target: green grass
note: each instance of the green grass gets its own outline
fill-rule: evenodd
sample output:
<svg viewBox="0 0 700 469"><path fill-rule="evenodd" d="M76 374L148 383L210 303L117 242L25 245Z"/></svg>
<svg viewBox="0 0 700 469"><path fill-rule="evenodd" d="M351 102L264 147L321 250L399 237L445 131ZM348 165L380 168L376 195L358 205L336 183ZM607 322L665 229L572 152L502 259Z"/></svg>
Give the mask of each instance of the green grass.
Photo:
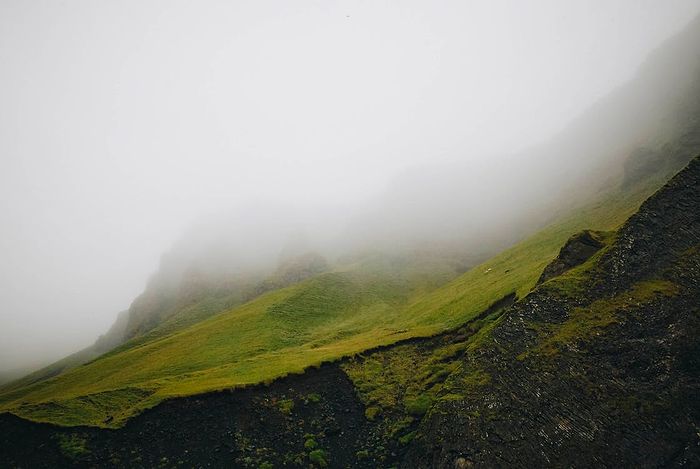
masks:
<svg viewBox="0 0 700 469"><path fill-rule="evenodd" d="M514 291L522 297L532 288L545 265L553 259L567 238L582 229L611 230L621 224L663 181L658 180L621 195L608 197L566 217L441 287L451 276L443 267L377 257L320 275L295 285L265 294L247 303L183 328L165 328L145 341L132 342L87 364L71 369L54 378L25 386L0 389L0 411L10 411L22 417L64 425L120 426L130 417L169 398L266 382L329 361L408 338L433 335L454 328L471 320L495 301Z"/></svg>
<svg viewBox="0 0 700 469"><path fill-rule="evenodd" d="M379 448L387 448L394 444L404 445L412 440L423 416L432 411L436 402L457 398L463 398L463 394L475 392L490 380L490 375L480 370L465 370L464 354L470 349L482 330L491 329L491 325L497 323L505 308L495 309L486 317L473 321L447 334L423 341L413 341L353 358L340 365L352 381L356 391L365 406L365 417L375 423L381 444L372 449L374 458L386 457L385 451ZM458 397L453 390L457 390L461 393Z"/></svg>
<svg viewBox="0 0 700 469"><path fill-rule="evenodd" d="M100 355L93 347L88 347L29 374L6 384L0 388L0 393L6 393L13 390L21 389L33 384L49 379L96 358Z"/></svg>
<svg viewBox="0 0 700 469"><path fill-rule="evenodd" d="M320 449L315 449L309 453L309 460L317 467L328 467L328 454L324 450Z"/></svg>
<svg viewBox="0 0 700 469"><path fill-rule="evenodd" d="M278 402L277 405L279 409L282 413L286 415L290 415L294 407L294 401L291 399L283 399Z"/></svg>
<svg viewBox="0 0 700 469"><path fill-rule="evenodd" d="M82 436L78 434L64 434L58 433L55 437L58 443L59 450L68 458L75 462L78 462L90 454L87 444L86 439Z"/></svg>
<svg viewBox="0 0 700 469"><path fill-rule="evenodd" d="M601 332L609 326L619 323L621 319L620 315L632 308L636 308L649 303L659 296L672 296L678 293L678 287L671 282L663 280L649 280L635 283L630 289L610 298L606 298L595 301L586 307L574 308L565 322L561 324L531 325L534 329L540 331L540 341L537 347L518 358L522 359L531 354L539 354L547 356L559 354L561 345L574 344L581 340L585 340Z"/></svg>
<svg viewBox="0 0 700 469"><path fill-rule="evenodd" d="M436 352L426 351L414 344L404 344L393 348L375 353L365 358L359 357L342 365L344 370L352 380L359 395L366 405L366 417L371 420L382 414L386 419L395 413L402 416L406 414L421 415L432 399L438 389L435 385L446 376L453 371L455 364L445 363L440 348Z"/></svg>

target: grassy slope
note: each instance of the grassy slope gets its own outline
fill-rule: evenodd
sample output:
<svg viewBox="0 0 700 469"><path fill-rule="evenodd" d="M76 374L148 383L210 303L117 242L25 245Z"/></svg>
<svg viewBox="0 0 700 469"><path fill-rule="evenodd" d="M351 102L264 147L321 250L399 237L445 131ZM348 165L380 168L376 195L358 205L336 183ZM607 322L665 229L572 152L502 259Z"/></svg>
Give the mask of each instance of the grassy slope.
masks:
<svg viewBox="0 0 700 469"><path fill-rule="evenodd" d="M532 289L544 268L558 253L560 248L570 236L584 229L607 231L615 229L634 213L642 202L665 182L666 178L654 178L627 192L618 192L582 208L554 223L521 242L467 272L444 287L422 297L405 312L406 324L416 328L451 329L469 320L486 308L497 299L515 291L520 299Z"/></svg>
<svg viewBox="0 0 700 469"><path fill-rule="evenodd" d="M0 395L25 388L29 386L52 378L69 370L89 362L103 355L105 351L100 351L93 345L50 364L36 371L20 376L15 379L0 383ZM168 319L163 325L116 348L116 350L123 350L148 341L164 336L195 323L211 315L208 305L211 301L206 301L205 304L197 304L183 311L187 313L191 313L191 315L183 319L184 314Z"/></svg>
<svg viewBox="0 0 700 469"><path fill-rule="evenodd" d="M86 362L96 358L101 354L92 347L81 350L38 370L20 377L3 385L0 389L3 393L10 390L24 388L35 383L54 377Z"/></svg>
<svg viewBox="0 0 700 469"><path fill-rule="evenodd" d="M429 342L411 342L353 358L345 362L342 367L354 383L359 396L366 406L366 415L369 420L377 420L381 445L368 446L365 451L376 460L387 457L387 447L409 443L416 435L423 415L429 412L445 412L440 408L433 407L436 402L457 400L462 401L480 393L479 389L490 382L492 377L487 372L465 360L461 355L474 349L495 344L490 339L490 333L503 318L501 309L482 319L470 322L448 334L437 337ZM678 286L666 280L641 280L623 292L595 300L583 307L574 307L564 322L527 322L527 328L538 332L539 341L517 356L517 360L533 359L535 363L527 368L533 370L540 369L542 360L551 359L560 353L560 346L573 346L578 350L583 342L605 333L607 327L620 322L624 313L664 297L671 297L678 294ZM584 263L538 286L553 297L568 297L575 301L580 301L599 275L600 260L616 241L617 231L601 232L604 247ZM477 420L484 410L473 408L469 415Z"/></svg>
<svg viewBox="0 0 700 469"><path fill-rule="evenodd" d="M246 304L169 335L109 354L50 380L0 394L0 408L30 419L68 425L83 424L118 427L129 417L167 398L262 382L321 363L410 337L432 335L462 324L508 293L515 291L521 296L532 287L546 264L553 258L568 237L584 228L609 230L619 226L664 180L658 179L623 195L610 196L557 222L440 288L435 289L429 273L379 262L353 266L345 270L324 274L293 286L266 294Z"/></svg>

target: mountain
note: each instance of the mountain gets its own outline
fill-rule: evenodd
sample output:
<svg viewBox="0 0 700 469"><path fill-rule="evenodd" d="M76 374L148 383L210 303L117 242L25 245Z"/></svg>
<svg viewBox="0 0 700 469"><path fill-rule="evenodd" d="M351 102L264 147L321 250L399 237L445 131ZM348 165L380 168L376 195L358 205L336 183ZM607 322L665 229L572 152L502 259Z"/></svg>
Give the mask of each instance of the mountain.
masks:
<svg viewBox="0 0 700 469"><path fill-rule="evenodd" d="M0 388L0 465L153 467L173 465L255 467L306 466L361 467L588 466L615 462L623 466L698 466L698 387L699 203L700 151L700 18L696 20L652 55L633 81L610 94L551 140L495 168L487 193L475 194L468 181L481 174L458 166L403 182L396 192L417 190L419 204L402 209L387 203L350 226L343 256L330 257L313 250L294 248L277 257L285 235L267 228L249 245L233 245L225 231L196 244L179 244L166 256L144 291L93 346ZM425 233L408 230L417 223L447 235L426 245ZM264 260L250 259L257 246L266 246ZM508 208L495 217L488 212L491 203ZM422 184L424 176L445 182ZM376 236L373 250L362 242ZM366 234L379 225L387 231ZM403 238L391 231L412 231Z"/></svg>
<svg viewBox="0 0 700 469"><path fill-rule="evenodd" d="M694 159L689 166L650 199L618 231L607 236L608 242L588 260L545 282L501 316L491 331L460 360L460 370L449 377L434 407L421 425L405 463L410 467L461 465L495 466L513 464L589 467L609 460L626 467L699 466L700 460L697 431L700 414L700 364L698 360L700 323L700 158Z"/></svg>
<svg viewBox="0 0 700 469"><path fill-rule="evenodd" d="M695 19L687 29L654 52L633 81L606 97L549 142L531 150L502 171L490 194L470 194L469 175L452 167L446 184L406 184L408 188L431 187L439 195L422 199L438 202L442 210L428 204L424 209L394 210L390 203L383 225L400 228L407 213L436 232L463 233L456 238L433 242L438 248L420 249L421 244L395 242L399 249L351 250L351 254L329 262L323 256L292 250L275 264L266 247L283 245L279 225L269 221L250 245L235 245L231 231L192 232L193 242L179 244L163 258L160 269L111 330L93 346L0 389L0 408L37 420L115 426L136 413L170 397L268 381L316 364L410 338L433 335L460 326L497 300L513 292L522 298L537 281L542 271L568 237L583 229L614 230L640 203L686 162L700 146L700 103L698 99L700 57L694 45L700 33L700 19ZM513 206L497 220L483 217L491 203ZM287 309L299 312L306 320L270 313ZM529 172L521 164L531 164L543 169ZM252 259L250 253L259 251L268 259ZM233 232L260 228L236 225ZM672 74L665 73L669 63L677 64ZM199 357L185 353L196 345ZM445 218L420 217L445 212ZM334 315L317 318L323 311L335 311Z"/></svg>
<svg viewBox="0 0 700 469"><path fill-rule="evenodd" d="M407 170L391 186L350 228L347 238L380 242L386 247L423 240L458 242L465 251L489 258L575 210L601 198L601 193L614 191L623 180L634 181L652 174L671 176L695 156L700 145L700 52L696 46L700 41L700 18L694 18L683 31L667 40L648 56L631 80L601 98L571 122L561 124L563 129L547 140L509 155L494 155L475 158L467 152L456 157L454 161Z"/></svg>
<svg viewBox="0 0 700 469"><path fill-rule="evenodd" d="M323 253L327 269L342 268L348 257L358 259L357 252L376 251L408 256L428 246L448 271L456 264L455 271L443 279L448 280L521 241L554 222L570 216L577 210L604 200L604 194L633 192L639 181L656 178L656 186L685 165L700 147L700 53L695 45L700 43L700 18L695 18L680 34L668 40L649 56L632 80L599 101L550 140L485 168L460 163L409 173L397 180L384 197L374 201L372 209L355 216L339 244L346 255L337 263L334 256ZM277 211L277 217L285 223L268 220L249 226L236 225L195 230L163 257L159 270L153 275L144 292L131 303L123 333L108 332L101 342L68 358L32 374L31 381L39 381L86 362L119 345L127 347L165 336L249 301L266 292L303 280L302 276L279 283L279 271L288 260L273 259L269 252L279 252L288 241L282 232L286 222L293 224L294 216ZM232 241L240 231L248 230L252 244L237 245ZM314 249L297 247L286 255L301 259ZM553 252L550 248L538 262L541 266ZM266 259L250 259L251 251ZM306 277L319 272L308 271Z"/></svg>
<svg viewBox="0 0 700 469"><path fill-rule="evenodd" d="M122 429L114 431L87 427L64 428L30 422L8 414L0 415L1 461L11 467L22 462L34 467L79 466L152 467L156 465L207 465L221 467L380 467L456 467L547 466L586 467L612 462L623 467L696 466L700 463L697 429L700 422L700 366L698 362L700 318L700 156L649 199L617 231L577 233L567 241L545 271L550 273L520 300L509 294L458 328L443 334L373 350L265 385L170 400L130 420ZM597 240L593 248L583 251L576 247L589 238Z"/></svg>
<svg viewBox="0 0 700 469"><path fill-rule="evenodd" d="M611 193L447 283L451 274L443 265L418 256L414 261L377 255L313 277L288 287L268 292L244 304L191 325L158 335L136 338L90 362L47 380L19 386L11 385L0 389L0 406L26 418L71 425L121 426L130 417L169 398L267 382L290 373L302 372L306 368L409 338L429 336L453 329L478 317L494 302L513 293L522 298L535 285L542 272L568 237L584 229L611 230L623 222L662 181L658 178L644 179L620 192Z"/></svg>

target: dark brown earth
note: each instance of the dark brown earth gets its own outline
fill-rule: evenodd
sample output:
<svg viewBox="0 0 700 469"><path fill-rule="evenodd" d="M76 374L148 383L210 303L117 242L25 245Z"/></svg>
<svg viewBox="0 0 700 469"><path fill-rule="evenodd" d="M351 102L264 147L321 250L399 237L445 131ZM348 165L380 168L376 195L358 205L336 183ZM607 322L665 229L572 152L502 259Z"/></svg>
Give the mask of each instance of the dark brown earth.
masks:
<svg viewBox="0 0 700 469"><path fill-rule="evenodd" d="M302 375L291 376L264 387L205 395L168 401L132 419L124 428L117 430L104 430L87 427L64 429L50 425L28 422L8 414L0 415L1 454L0 467L257 467L267 462L277 467L285 463L297 466L309 465L304 444L310 438L329 454L329 461L336 467L341 467L340 462L353 460L368 423L364 416L364 408L355 395L353 385L337 365L326 365ZM58 449L59 435L77 435L85 441L90 453L71 460ZM293 408L286 412L284 404L290 400L294 402ZM279 460L280 455L288 455L288 461Z"/></svg>

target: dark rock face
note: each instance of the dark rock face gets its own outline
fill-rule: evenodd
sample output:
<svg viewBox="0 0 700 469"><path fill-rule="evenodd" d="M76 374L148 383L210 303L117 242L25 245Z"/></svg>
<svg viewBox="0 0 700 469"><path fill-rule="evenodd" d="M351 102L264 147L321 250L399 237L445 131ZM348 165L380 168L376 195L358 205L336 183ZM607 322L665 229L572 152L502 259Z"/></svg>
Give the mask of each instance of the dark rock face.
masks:
<svg viewBox="0 0 700 469"><path fill-rule="evenodd" d="M538 280L537 284L540 284L552 278L560 275L574 267L583 263L592 256L604 246L601 233L589 230L585 230L572 236L561 249L559 255L546 267Z"/></svg>
<svg viewBox="0 0 700 469"><path fill-rule="evenodd" d="M119 430L106 430L86 427L66 428L29 422L9 414L0 414L0 467L54 468L59 467L114 467L123 468L190 467L253 468L264 467L310 467L308 440L313 440L332 467L342 467L345 461L355 460L355 455L366 436L369 423L364 417L364 406L358 401L351 382L337 365L327 365L302 375L292 376L275 382L270 385L235 391L196 396L168 401L136 417ZM87 451L81 452L70 448L83 445ZM355 467L372 467L369 463Z"/></svg>
<svg viewBox="0 0 700 469"><path fill-rule="evenodd" d="M438 401L421 424L418 435L404 462L403 467L628 467L700 467L700 227L700 158L694 161L641 207L639 211L624 225L582 286L567 296L545 284L508 310L483 347L463 357L463 384L475 372L489 376L488 381L474 391Z"/></svg>

